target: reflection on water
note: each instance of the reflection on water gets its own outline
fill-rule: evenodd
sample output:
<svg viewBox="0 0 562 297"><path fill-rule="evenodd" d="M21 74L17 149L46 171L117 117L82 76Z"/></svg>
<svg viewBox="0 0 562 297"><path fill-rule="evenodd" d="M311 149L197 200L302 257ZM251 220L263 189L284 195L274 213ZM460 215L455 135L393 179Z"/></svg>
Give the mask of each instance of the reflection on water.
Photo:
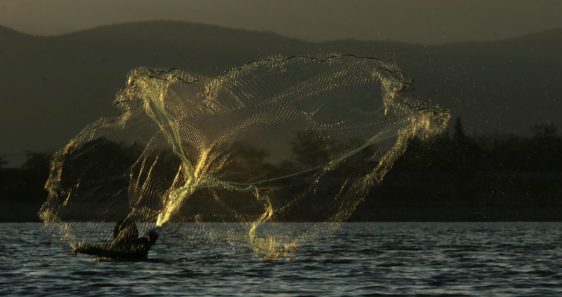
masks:
<svg viewBox="0 0 562 297"><path fill-rule="evenodd" d="M562 223L359 223L344 225L339 232L319 238L301 247L286 258L272 261L259 258L247 246L227 240L229 234L221 234L220 224L211 228L215 234L205 234L195 225L181 226L194 231L187 242L178 242L171 233L156 244L150 254L151 261L130 262L94 261L90 258L82 256L73 257L64 242L49 237L42 229L40 224L0 224L0 296L17 295L96 296L103 295L189 295L193 296L214 295L230 296L297 295L328 296L379 294L394 295L414 294L495 295L531 295L562 296ZM288 228L300 229L299 224L286 224Z"/></svg>

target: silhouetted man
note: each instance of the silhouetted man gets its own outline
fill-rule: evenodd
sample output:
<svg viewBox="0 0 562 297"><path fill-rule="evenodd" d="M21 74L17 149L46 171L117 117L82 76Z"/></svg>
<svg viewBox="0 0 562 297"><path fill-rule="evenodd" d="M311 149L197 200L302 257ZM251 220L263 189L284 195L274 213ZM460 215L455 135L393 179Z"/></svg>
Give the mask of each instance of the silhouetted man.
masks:
<svg viewBox="0 0 562 297"><path fill-rule="evenodd" d="M114 238L110 243L103 245L96 245L80 244L73 247L73 254L81 253L101 257L117 259L146 259L151 246L158 240L158 234L154 229L147 232L146 236L138 238L138 230L134 221L125 218L118 222L114 229Z"/></svg>

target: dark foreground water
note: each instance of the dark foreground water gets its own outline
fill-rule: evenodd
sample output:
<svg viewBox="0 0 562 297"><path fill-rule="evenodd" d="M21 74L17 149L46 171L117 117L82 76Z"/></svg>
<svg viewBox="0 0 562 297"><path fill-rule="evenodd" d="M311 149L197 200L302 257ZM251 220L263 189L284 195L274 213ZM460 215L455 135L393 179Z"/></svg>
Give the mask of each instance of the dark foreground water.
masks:
<svg viewBox="0 0 562 297"><path fill-rule="evenodd" d="M548 296L562 296L562 223L362 223L343 225L339 232L306 244L286 259L266 260L256 256L242 245L234 245L219 241L193 240L193 243L174 244L173 240L163 238L151 251L152 260L139 262L99 262L84 256L71 256L66 245L46 234L39 224L0 224L0 296L37 295L62 296L128 296L132 295L189 296L338 296L389 295Z"/></svg>

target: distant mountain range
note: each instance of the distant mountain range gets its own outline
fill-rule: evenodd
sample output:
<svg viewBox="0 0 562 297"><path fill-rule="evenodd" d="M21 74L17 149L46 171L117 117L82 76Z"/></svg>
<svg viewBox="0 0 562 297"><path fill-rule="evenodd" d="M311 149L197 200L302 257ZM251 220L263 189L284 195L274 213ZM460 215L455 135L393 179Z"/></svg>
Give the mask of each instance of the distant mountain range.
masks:
<svg viewBox="0 0 562 297"><path fill-rule="evenodd" d="M166 68L177 68L200 73L215 74L254 59L274 54L301 55L339 52L380 57L397 63L414 82L416 87L410 96L441 105L461 116L469 133L528 133L530 125L551 121L562 128L562 29L491 42L470 42L433 46L424 46L392 42L346 40L323 43L313 43L287 38L271 33L229 29L214 26L180 22L144 22L107 26L69 34L47 37L26 35L0 26L0 136L0 154L7 154L13 166L23 158L22 151L45 151L59 148L88 123L101 116L116 114L112 102L115 92L123 87L128 71L139 66Z"/></svg>

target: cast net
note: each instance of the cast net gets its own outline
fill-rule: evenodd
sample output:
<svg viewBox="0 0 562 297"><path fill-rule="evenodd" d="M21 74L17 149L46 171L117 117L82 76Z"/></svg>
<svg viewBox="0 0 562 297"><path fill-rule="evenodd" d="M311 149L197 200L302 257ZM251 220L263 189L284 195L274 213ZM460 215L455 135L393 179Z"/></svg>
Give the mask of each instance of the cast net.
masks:
<svg viewBox="0 0 562 297"><path fill-rule="evenodd" d="M48 227L58 230L72 243L111 239L112 227L102 222L113 222L125 217L137 222L143 231L154 227L179 233L178 223L193 222L209 230L218 224L202 224L223 222L222 228L233 229L225 240L245 243L258 254L270 258L278 257L327 230L349 218L374 184L381 181L412 137L429 137L443 130L449 118L447 111L410 100L403 95L410 85L396 65L374 58L346 55L273 57L255 61L213 77L177 70L167 71L139 68L130 72L126 86L116 97L115 103L122 111L119 117L101 119L85 128L54 156L46 188L50 194L39 213ZM278 222L330 222L331 224L309 224L295 232Z"/></svg>

